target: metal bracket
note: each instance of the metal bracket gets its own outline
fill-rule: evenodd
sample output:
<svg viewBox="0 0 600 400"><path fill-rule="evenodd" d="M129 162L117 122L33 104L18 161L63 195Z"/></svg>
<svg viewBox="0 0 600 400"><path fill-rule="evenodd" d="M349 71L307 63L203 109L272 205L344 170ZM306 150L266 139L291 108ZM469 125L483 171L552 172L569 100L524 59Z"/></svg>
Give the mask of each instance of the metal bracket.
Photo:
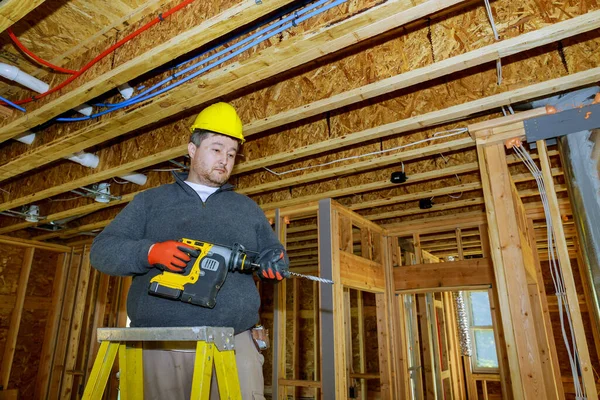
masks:
<svg viewBox="0 0 600 400"><path fill-rule="evenodd" d="M600 127L600 103L596 104L592 104L555 113L541 116L525 120L524 125L527 142L533 142L565 135L571 133L594 129Z"/></svg>

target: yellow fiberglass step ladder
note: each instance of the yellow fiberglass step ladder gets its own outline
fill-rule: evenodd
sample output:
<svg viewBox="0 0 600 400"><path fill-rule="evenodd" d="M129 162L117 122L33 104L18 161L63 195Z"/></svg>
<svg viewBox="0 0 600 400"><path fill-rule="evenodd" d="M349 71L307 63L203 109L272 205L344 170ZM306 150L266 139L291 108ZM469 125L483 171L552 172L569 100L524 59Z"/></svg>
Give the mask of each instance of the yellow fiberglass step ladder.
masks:
<svg viewBox="0 0 600 400"><path fill-rule="evenodd" d="M117 353L119 354L120 381L120 399L125 400L144 400L143 382L142 341L196 341L196 353L192 383L191 400L209 400L213 363L216 371L220 399L242 400L234 351L234 328L206 327L176 327L172 328L99 328L97 332L98 340L101 344L83 395L83 400L101 400Z"/></svg>

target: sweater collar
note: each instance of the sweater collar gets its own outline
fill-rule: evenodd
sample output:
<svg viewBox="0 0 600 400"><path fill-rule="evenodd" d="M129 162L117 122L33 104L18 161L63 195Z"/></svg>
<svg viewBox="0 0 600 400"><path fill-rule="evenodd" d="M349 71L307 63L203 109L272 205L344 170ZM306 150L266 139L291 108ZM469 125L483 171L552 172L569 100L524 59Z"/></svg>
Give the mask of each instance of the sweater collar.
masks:
<svg viewBox="0 0 600 400"><path fill-rule="evenodd" d="M193 191L193 189L188 185L185 182L188 176L188 172L179 172L173 171L172 173L178 185L181 187L186 191ZM217 192L222 191L230 191L234 189L234 185L231 184L227 182L227 183L223 184L217 191Z"/></svg>

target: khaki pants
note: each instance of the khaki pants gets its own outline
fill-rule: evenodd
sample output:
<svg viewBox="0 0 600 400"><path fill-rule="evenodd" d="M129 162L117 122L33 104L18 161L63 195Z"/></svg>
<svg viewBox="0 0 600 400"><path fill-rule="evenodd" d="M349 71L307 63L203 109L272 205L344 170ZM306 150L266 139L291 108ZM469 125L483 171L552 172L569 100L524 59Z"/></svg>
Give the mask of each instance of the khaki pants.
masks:
<svg viewBox="0 0 600 400"><path fill-rule="evenodd" d="M144 400L188 400L191 393L192 379L195 356L195 352L187 350L166 350L145 346L143 351L144 383ZM251 336L250 331L245 331L235 336L235 355L242 396L243 400L264 400L264 381L262 369L264 358L258 351ZM213 369L210 400L219 400L216 377Z"/></svg>

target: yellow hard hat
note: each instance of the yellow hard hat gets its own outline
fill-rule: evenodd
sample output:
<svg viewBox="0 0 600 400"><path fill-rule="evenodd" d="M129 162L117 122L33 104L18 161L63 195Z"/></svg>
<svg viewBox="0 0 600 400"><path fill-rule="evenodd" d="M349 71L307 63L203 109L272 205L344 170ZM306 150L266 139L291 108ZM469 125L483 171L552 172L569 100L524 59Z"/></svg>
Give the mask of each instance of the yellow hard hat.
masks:
<svg viewBox="0 0 600 400"><path fill-rule="evenodd" d="M196 129L202 129L229 136L239 140L242 145L245 141L242 131L242 122L233 106L227 103L219 102L207 107L200 112L191 126L189 130L193 133Z"/></svg>

